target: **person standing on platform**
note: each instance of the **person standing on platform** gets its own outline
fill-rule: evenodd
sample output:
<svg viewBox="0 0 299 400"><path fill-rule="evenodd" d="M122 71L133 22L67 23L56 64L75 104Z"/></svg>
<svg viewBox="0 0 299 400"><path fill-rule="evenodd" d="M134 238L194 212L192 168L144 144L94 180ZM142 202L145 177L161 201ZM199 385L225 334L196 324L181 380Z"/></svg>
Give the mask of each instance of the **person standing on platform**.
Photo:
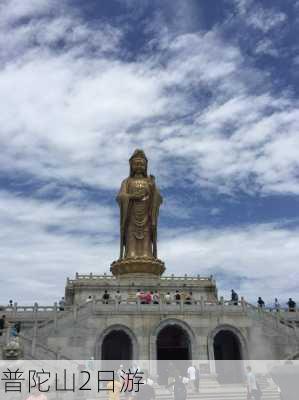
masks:
<svg viewBox="0 0 299 400"><path fill-rule="evenodd" d="M236 293L233 288L231 291L231 301L233 305L238 305L238 298L239 298L237 293Z"/></svg>
<svg viewBox="0 0 299 400"><path fill-rule="evenodd" d="M296 306L296 305L295 301L291 298L290 297L287 303L288 307L288 311L291 312L295 312Z"/></svg>
<svg viewBox="0 0 299 400"><path fill-rule="evenodd" d="M280 312L280 306L279 302L277 298L275 298L274 305L274 309L276 312Z"/></svg>
<svg viewBox="0 0 299 400"><path fill-rule="evenodd" d="M167 304L171 304L171 297L170 292L166 292L168 293L164 296L165 302Z"/></svg>
<svg viewBox="0 0 299 400"><path fill-rule="evenodd" d="M63 296L59 302L59 311L64 311L65 309L65 299Z"/></svg>
<svg viewBox="0 0 299 400"><path fill-rule="evenodd" d="M176 290L176 292L174 296L174 297L176 304L180 304L181 299L181 295L179 291L180 290Z"/></svg>
<svg viewBox="0 0 299 400"><path fill-rule="evenodd" d="M110 296L106 288L102 297L103 303L104 304L108 304L109 302Z"/></svg>
<svg viewBox="0 0 299 400"><path fill-rule="evenodd" d="M153 293L153 304L159 304L160 300L160 296L157 290Z"/></svg>
<svg viewBox="0 0 299 400"><path fill-rule="evenodd" d="M120 304L122 301L122 296L119 290L117 290L114 297L116 303Z"/></svg>
<svg viewBox="0 0 299 400"><path fill-rule="evenodd" d="M263 309L265 307L265 303L261 297L258 297L258 302L257 300L258 307L259 309Z"/></svg>

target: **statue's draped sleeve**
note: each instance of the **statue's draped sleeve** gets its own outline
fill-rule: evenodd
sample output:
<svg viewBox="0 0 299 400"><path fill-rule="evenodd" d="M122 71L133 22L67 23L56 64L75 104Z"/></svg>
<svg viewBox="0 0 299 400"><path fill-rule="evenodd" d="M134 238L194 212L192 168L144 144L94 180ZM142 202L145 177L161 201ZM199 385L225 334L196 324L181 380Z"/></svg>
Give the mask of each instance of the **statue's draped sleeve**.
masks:
<svg viewBox="0 0 299 400"><path fill-rule="evenodd" d="M158 188L155 183L155 179L152 175L151 178L151 179L153 187L152 201L151 216L152 224L153 226L157 226L159 212L159 208L163 201L163 199L160 193Z"/></svg>
<svg viewBox="0 0 299 400"><path fill-rule="evenodd" d="M155 180L154 176L150 176L152 187L152 197L151 214L152 232L152 236L153 254L154 258L157 258L157 225L159 212L159 208L162 203L163 199L159 191L159 190L155 184Z"/></svg>
<svg viewBox="0 0 299 400"><path fill-rule="evenodd" d="M130 200L130 198L127 187L128 185L128 181L126 178L122 183L118 194L116 198L120 208L120 223L121 237L121 241L122 245L125 245L125 237L126 223L128 216Z"/></svg>

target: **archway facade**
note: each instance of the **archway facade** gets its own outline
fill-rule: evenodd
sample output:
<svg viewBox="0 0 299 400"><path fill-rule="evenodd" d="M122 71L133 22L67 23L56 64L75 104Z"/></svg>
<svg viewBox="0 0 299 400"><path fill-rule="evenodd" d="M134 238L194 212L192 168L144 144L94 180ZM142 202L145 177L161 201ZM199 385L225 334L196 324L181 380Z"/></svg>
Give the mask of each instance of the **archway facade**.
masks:
<svg viewBox="0 0 299 400"><path fill-rule="evenodd" d="M137 339L134 333L127 327L123 325L113 325L103 331L96 343L96 358L103 360L132 360L138 358L138 346Z"/></svg>
<svg viewBox="0 0 299 400"><path fill-rule="evenodd" d="M154 338L154 349L152 348L151 354L152 359L157 359L157 373L161 384L167 383L167 380L170 375L178 373L185 374L193 354L193 350L195 347L195 336L189 326L185 322L178 320L173 319L169 320L164 320L153 333L152 338Z"/></svg>
<svg viewBox="0 0 299 400"><path fill-rule="evenodd" d="M173 325L168 325L161 329L157 337L156 345L157 347L157 360L190 360L192 357L191 342L188 333L180 326L175 324Z"/></svg>
<svg viewBox="0 0 299 400"><path fill-rule="evenodd" d="M216 328L209 337L209 356L211 360L215 360L215 371L217 374L219 380L223 383L230 383L243 381L244 375L244 369L243 362L240 360L246 359L247 350L245 339L239 330L229 325L224 325Z"/></svg>

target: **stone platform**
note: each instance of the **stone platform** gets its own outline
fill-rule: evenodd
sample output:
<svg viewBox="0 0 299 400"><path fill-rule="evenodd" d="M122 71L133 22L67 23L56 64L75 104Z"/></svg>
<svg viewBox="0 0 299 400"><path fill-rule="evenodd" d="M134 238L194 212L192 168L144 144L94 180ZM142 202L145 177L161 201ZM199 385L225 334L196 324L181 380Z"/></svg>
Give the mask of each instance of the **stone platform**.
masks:
<svg viewBox="0 0 299 400"><path fill-rule="evenodd" d="M114 276L119 277L128 277L133 275L134 277L138 276L147 277L158 277L162 275L165 270L164 262L158 259L152 258L139 258L135 259L123 259L115 261L111 265L110 270Z"/></svg>

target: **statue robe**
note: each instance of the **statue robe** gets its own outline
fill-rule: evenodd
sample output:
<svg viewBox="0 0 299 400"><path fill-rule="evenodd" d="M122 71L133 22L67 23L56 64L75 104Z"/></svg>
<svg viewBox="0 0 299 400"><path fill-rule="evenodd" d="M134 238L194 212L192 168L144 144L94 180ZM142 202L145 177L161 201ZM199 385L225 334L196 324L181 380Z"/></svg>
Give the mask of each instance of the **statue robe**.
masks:
<svg viewBox="0 0 299 400"><path fill-rule="evenodd" d="M139 178L129 177L123 181L119 192L117 198L120 208L120 231L121 236L120 251L120 258L156 258L157 256L157 249L156 245L157 237L157 223L160 206L162 202L162 198L157 187L153 176ZM130 194L143 194L142 200L136 200L130 199ZM123 249L125 249L125 255L123 256Z"/></svg>

